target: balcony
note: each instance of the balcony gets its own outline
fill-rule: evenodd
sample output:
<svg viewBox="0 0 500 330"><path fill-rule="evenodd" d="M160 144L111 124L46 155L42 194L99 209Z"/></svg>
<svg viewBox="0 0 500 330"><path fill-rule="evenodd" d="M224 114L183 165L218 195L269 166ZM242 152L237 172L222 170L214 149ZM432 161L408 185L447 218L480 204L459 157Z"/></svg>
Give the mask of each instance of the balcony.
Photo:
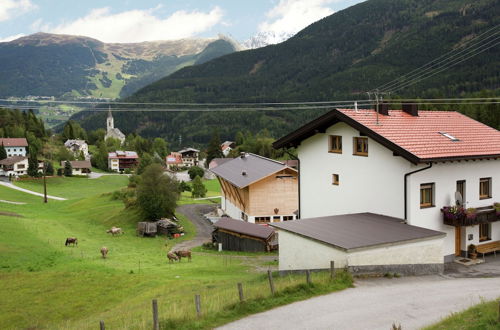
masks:
<svg viewBox="0 0 500 330"><path fill-rule="evenodd" d="M443 214L443 223L447 225L458 227L459 226L470 226L493 222L500 220L500 203L496 203L493 205L484 207L472 208L465 209L459 206L446 206L441 209L441 211Z"/></svg>

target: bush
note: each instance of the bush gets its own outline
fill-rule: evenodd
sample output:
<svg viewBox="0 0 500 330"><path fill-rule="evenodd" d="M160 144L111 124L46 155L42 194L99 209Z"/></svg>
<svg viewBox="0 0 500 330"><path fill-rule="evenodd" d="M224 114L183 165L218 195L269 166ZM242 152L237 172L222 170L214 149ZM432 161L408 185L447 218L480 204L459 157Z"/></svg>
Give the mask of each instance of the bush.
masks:
<svg viewBox="0 0 500 330"><path fill-rule="evenodd" d="M191 191L192 189L191 187L187 182L181 181L179 185L179 191L182 192L187 191Z"/></svg>
<svg viewBox="0 0 500 330"><path fill-rule="evenodd" d="M201 179L204 175L204 169L200 168L202 167L195 166L191 166L193 167L189 168L188 173L191 180L194 180L198 175Z"/></svg>
<svg viewBox="0 0 500 330"><path fill-rule="evenodd" d="M204 185L200 177L198 176L196 176L192 183L192 196L193 198L200 197L205 197L206 195L207 189Z"/></svg>
<svg viewBox="0 0 500 330"><path fill-rule="evenodd" d="M63 174L63 168L58 168L57 171L57 176L62 176Z"/></svg>

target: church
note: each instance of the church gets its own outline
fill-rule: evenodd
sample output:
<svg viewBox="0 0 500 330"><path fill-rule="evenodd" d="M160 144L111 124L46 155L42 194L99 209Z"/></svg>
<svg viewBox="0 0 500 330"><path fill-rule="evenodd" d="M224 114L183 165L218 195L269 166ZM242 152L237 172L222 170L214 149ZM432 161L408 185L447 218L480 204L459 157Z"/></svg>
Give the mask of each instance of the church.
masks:
<svg viewBox="0 0 500 330"><path fill-rule="evenodd" d="M123 143L125 139L125 135L117 128L114 127L114 120L110 108L108 112L107 123L107 131L105 137L105 141L109 138L114 138L120 140L121 143Z"/></svg>

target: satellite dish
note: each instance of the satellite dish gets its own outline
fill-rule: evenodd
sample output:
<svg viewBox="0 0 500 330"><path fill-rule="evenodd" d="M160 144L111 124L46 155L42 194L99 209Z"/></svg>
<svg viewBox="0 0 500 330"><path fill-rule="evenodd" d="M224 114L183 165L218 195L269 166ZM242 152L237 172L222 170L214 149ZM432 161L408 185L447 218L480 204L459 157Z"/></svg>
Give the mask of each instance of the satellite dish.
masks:
<svg viewBox="0 0 500 330"><path fill-rule="evenodd" d="M455 192L455 197L456 205L458 206L462 206L463 204L463 199L462 194L458 191Z"/></svg>

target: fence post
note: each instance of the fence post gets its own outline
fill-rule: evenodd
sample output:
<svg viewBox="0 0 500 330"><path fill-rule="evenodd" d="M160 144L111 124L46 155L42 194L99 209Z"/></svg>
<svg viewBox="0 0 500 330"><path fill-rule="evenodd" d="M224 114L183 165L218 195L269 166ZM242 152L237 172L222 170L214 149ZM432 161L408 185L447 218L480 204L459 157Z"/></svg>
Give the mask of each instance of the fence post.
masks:
<svg viewBox="0 0 500 330"><path fill-rule="evenodd" d="M335 278L335 271L334 262L333 259L330 263L330 278L333 279Z"/></svg>
<svg viewBox="0 0 500 330"><path fill-rule="evenodd" d="M308 268L306 271L306 280L308 285L312 284L310 271Z"/></svg>
<svg viewBox="0 0 500 330"><path fill-rule="evenodd" d="M100 330L105 330L105 325L103 320L101 320L100 323Z"/></svg>
<svg viewBox="0 0 500 330"><path fill-rule="evenodd" d="M272 274L271 270L268 270L268 277L271 291L272 295L275 295L275 290Z"/></svg>
<svg viewBox="0 0 500 330"><path fill-rule="evenodd" d="M242 283L237 283L237 284L239 295L240 302L244 302L244 297Z"/></svg>
<svg viewBox="0 0 500 330"><path fill-rule="evenodd" d="M196 294L195 297L195 303L197 315L198 318L201 317L201 299L199 294Z"/></svg>
<svg viewBox="0 0 500 330"><path fill-rule="evenodd" d="M158 310L158 308L157 301L158 300L154 299L152 301L153 320L153 329L155 330L159 330Z"/></svg>

